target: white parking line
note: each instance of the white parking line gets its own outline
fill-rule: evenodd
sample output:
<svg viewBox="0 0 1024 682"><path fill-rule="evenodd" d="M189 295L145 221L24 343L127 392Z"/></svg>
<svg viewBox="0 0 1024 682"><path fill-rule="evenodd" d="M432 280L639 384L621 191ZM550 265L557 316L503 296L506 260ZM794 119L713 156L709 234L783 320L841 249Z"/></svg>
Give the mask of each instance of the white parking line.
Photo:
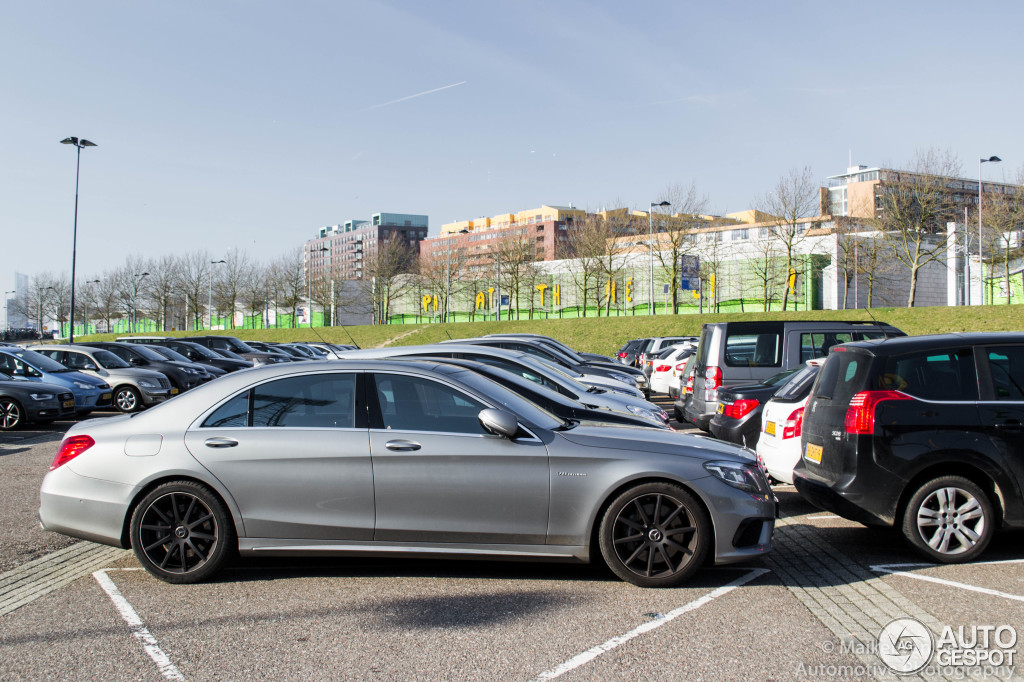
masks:
<svg viewBox="0 0 1024 682"><path fill-rule="evenodd" d="M702 607L719 597L769 572L769 568L750 569L746 574L694 601L673 610L624 634L612 638L578 655L558 666L538 675L533 682L554 679L587 663L640 635L665 625L679 616Z"/></svg>
<svg viewBox="0 0 1024 682"><path fill-rule="evenodd" d="M110 598L121 616L128 625L135 637L141 642L146 653L153 661L164 678L171 680L186 680L183 676L160 648L156 640L144 625L135 610L120 592L108 575L108 568L93 573L94 577ZM139 569L119 569L123 570L141 570Z"/></svg>
<svg viewBox="0 0 1024 682"><path fill-rule="evenodd" d="M900 569L915 568L927 568L940 566L940 564L914 563L904 563L902 564L892 564L874 565L870 567L872 571L902 576L913 579L934 583L965 590L999 597L1010 600L1024 602L1024 596L1006 593L999 591L963 583L913 573ZM1008 560L972 563L973 566L1016 564L1024 563L1024 558L1015 560Z"/></svg>
<svg viewBox="0 0 1024 682"><path fill-rule="evenodd" d="M838 519L843 517L837 515L827 514L820 515L806 517L810 520Z"/></svg>

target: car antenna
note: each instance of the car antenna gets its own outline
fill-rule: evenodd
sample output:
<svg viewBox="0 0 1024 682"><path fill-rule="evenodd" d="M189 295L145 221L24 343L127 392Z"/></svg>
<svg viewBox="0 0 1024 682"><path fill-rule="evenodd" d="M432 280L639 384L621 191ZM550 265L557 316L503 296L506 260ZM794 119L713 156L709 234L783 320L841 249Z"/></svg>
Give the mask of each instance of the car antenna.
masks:
<svg viewBox="0 0 1024 682"><path fill-rule="evenodd" d="M449 340L453 340L453 339L447 329L444 330Z"/></svg>
<svg viewBox="0 0 1024 682"><path fill-rule="evenodd" d="M341 324L340 326L352 342L356 349L359 349L360 347L354 339L345 325Z"/></svg>
<svg viewBox="0 0 1024 682"><path fill-rule="evenodd" d="M876 319L871 312L870 308L865 308L865 311L871 320L883 335L883 338L886 339L890 338L888 334L882 325Z"/></svg>

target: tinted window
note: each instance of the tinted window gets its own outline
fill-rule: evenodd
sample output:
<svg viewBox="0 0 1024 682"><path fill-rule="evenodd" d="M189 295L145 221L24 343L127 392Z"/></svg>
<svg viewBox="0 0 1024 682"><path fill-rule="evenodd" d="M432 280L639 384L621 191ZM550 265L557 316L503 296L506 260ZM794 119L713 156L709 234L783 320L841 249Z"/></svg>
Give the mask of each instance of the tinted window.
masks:
<svg viewBox="0 0 1024 682"><path fill-rule="evenodd" d="M865 388L870 356L850 352L832 353L822 368L815 386L814 391L817 396L830 399L837 403L842 402L847 404L854 394Z"/></svg>
<svg viewBox="0 0 1024 682"><path fill-rule="evenodd" d="M796 373L791 376L776 393L774 397L784 401L797 401L802 399L807 396L814 381L819 371L820 367L816 366L809 366L805 365Z"/></svg>
<svg viewBox="0 0 1024 682"><path fill-rule="evenodd" d="M89 368L93 369L97 369L97 363L85 354L76 352L66 352L64 356L63 364L68 367L77 370ZM120 361L115 355L115 360ZM56 358L56 356L50 356Z"/></svg>
<svg viewBox="0 0 1024 682"><path fill-rule="evenodd" d="M773 332L754 334L728 334L726 338L724 358L726 365L736 367L775 367L781 365L781 334Z"/></svg>
<svg viewBox="0 0 1024 682"><path fill-rule="evenodd" d="M976 376L972 348L938 351L926 351L888 358L877 381L879 388L885 390L897 390L919 398L938 401L977 400L978 396Z"/></svg>
<svg viewBox="0 0 1024 682"><path fill-rule="evenodd" d="M1024 347L1016 346L1009 347L990 348L986 350L992 380L995 400L1024 401Z"/></svg>
<svg viewBox="0 0 1024 682"><path fill-rule="evenodd" d="M161 362L165 361L165 358L150 347L143 345L138 345L126 350L141 356L151 361ZM127 359L122 354L117 352L113 347L106 348L123 359Z"/></svg>
<svg viewBox="0 0 1024 682"><path fill-rule="evenodd" d="M236 396L220 407L203 422L202 427L219 427L223 428L240 427L245 427L249 425L248 413L250 390Z"/></svg>
<svg viewBox="0 0 1024 682"><path fill-rule="evenodd" d="M445 384L421 377L389 374L376 374L376 392L385 429L407 431L431 431L476 434L486 434L478 419L479 412L487 407L473 398Z"/></svg>
<svg viewBox="0 0 1024 682"><path fill-rule="evenodd" d="M44 372L64 372L68 369L59 363L37 352L27 351L16 351L11 354L18 358Z"/></svg>
<svg viewBox="0 0 1024 682"><path fill-rule="evenodd" d="M264 384L253 389L252 410L252 426L258 427L350 428L354 426L355 384L355 374L318 374L282 379Z"/></svg>
<svg viewBox="0 0 1024 682"><path fill-rule="evenodd" d="M109 351L101 350L97 350L91 353L97 364L105 369L120 369L130 367L130 365ZM69 358L72 354L69 351Z"/></svg>
<svg viewBox="0 0 1024 682"><path fill-rule="evenodd" d="M866 338L864 333L855 334L850 332L818 332L816 333L801 333L801 362L811 359L827 356L832 347L836 345L850 342L856 339Z"/></svg>

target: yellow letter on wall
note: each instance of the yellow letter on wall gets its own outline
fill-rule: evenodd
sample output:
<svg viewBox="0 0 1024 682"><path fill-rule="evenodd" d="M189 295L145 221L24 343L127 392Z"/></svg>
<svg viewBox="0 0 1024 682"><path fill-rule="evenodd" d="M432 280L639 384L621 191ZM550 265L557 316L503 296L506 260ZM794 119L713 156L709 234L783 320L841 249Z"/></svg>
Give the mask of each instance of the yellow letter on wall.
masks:
<svg viewBox="0 0 1024 682"><path fill-rule="evenodd" d="M431 301L431 295L424 295L422 298L422 306L424 312L429 312L429 305Z"/></svg>
<svg viewBox="0 0 1024 682"><path fill-rule="evenodd" d="M476 297L475 308L478 310L485 308L486 304L486 298L484 292L478 292Z"/></svg>
<svg viewBox="0 0 1024 682"><path fill-rule="evenodd" d="M544 299L545 291L549 286L545 284L535 286L540 292L540 306L544 308Z"/></svg>
<svg viewBox="0 0 1024 682"><path fill-rule="evenodd" d="M626 279L625 286L625 298L626 302L632 302L633 300L632 293L633 279L634 278L630 277Z"/></svg>
<svg viewBox="0 0 1024 682"><path fill-rule="evenodd" d="M556 284L553 288L552 299L552 305L560 305L560 285Z"/></svg>

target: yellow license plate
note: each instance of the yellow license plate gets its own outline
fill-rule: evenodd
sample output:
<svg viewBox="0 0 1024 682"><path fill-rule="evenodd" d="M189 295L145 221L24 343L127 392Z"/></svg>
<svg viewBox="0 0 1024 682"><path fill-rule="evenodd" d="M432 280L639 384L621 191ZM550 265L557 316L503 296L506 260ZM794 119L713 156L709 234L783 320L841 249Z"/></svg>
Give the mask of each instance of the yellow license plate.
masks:
<svg viewBox="0 0 1024 682"><path fill-rule="evenodd" d="M102 395L102 399L105 400L107 400L111 399L112 395L111 393L103 393Z"/></svg>
<svg viewBox="0 0 1024 682"><path fill-rule="evenodd" d="M63 407L66 409L71 409L75 407L75 403L74 400L65 400L67 401L63 401Z"/></svg>
<svg viewBox="0 0 1024 682"><path fill-rule="evenodd" d="M177 388L171 388L170 391L170 395L176 395L179 393L179 389Z"/></svg>
<svg viewBox="0 0 1024 682"><path fill-rule="evenodd" d="M765 432L770 435L775 435L776 431L776 424L772 421L767 421L766 424Z"/></svg>
<svg viewBox="0 0 1024 682"><path fill-rule="evenodd" d="M806 448L805 455L806 459L820 464L822 459L822 453L823 451L822 446L812 444L808 444Z"/></svg>
<svg viewBox="0 0 1024 682"><path fill-rule="evenodd" d="M717 407L717 413L719 414L723 414L725 406L724 403L719 403Z"/></svg>

